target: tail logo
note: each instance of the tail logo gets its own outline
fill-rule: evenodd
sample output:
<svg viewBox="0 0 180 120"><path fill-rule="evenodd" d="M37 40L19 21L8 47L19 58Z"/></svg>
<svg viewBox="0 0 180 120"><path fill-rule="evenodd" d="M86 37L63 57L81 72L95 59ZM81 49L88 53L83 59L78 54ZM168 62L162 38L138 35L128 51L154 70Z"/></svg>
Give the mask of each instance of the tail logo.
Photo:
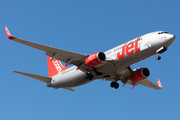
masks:
<svg viewBox="0 0 180 120"><path fill-rule="evenodd" d="M54 60L52 61L58 73L59 73L63 70L62 69L58 61L59 60Z"/></svg>
<svg viewBox="0 0 180 120"><path fill-rule="evenodd" d="M68 69L68 67L64 67L59 60L55 59L52 60L52 58L48 56L47 57L48 67L48 71L49 77L51 77L58 74L67 69Z"/></svg>

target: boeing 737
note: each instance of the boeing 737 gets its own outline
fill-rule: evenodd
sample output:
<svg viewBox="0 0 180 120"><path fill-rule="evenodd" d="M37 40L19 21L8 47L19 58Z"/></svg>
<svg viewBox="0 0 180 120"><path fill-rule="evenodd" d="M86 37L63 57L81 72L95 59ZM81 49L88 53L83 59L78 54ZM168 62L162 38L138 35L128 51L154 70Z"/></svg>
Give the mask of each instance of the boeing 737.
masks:
<svg viewBox="0 0 180 120"><path fill-rule="evenodd" d="M90 82L97 79L104 79L108 81L111 81L110 86L116 89L120 86L119 85L118 81L121 81L123 87L126 83L132 85L131 89L140 84L152 88L157 89L161 89L162 87L161 83L159 79L157 81L157 85L146 79L149 77L150 73L149 69L145 67L142 67L132 70L130 66L131 65L138 62L155 55L157 60L160 60L161 58L160 54L166 51L167 49L172 43L176 39L175 35L169 33L164 31L153 32L140 36L116 47L104 52L96 52L90 55L86 55L68 51L35 43L28 41L12 36L5 25L5 29L7 36L9 39L34 48L44 51L47 56L48 64L48 72L49 76L47 77L28 73L17 71L13 71L13 72L29 77L33 78L46 83L48 87L52 87L56 89L58 88L62 88L73 91L75 90L71 87L76 87ZM65 63L65 67L61 63L61 61ZM71 67L66 67L69 65L75 65Z"/></svg>

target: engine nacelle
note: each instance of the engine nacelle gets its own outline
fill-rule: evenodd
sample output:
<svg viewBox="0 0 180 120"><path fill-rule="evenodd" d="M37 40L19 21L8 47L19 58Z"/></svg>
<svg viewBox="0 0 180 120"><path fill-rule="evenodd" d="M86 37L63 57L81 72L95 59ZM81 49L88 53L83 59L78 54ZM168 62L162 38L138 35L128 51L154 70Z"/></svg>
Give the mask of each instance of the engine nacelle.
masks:
<svg viewBox="0 0 180 120"><path fill-rule="evenodd" d="M85 61L86 66L91 67L97 66L103 63L106 59L106 57L104 53L102 52L98 52L94 53L88 56Z"/></svg>
<svg viewBox="0 0 180 120"><path fill-rule="evenodd" d="M142 67L142 68L137 69L131 73L130 78L131 81L133 82L137 82L145 79L149 77L150 73L149 69L147 68Z"/></svg>

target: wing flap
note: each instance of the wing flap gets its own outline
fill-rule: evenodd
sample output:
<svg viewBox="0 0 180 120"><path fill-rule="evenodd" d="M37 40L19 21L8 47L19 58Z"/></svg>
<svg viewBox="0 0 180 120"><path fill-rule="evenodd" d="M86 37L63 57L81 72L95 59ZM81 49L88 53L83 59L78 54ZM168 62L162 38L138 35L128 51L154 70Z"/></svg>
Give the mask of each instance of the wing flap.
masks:
<svg viewBox="0 0 180 120"><path fill-rule="evenodd" d="M52 78L48 77L46 77L38 75L28 73L17 71L13 71L13 72L26 76L40 81L43 82L47 83L47 82L51 81Z"/></svg>
<svg viewBox="0 0 180 120"><path fill-rule="evenodd" d="M68 63L69 60L71 60L72 57L70 58L71 57L64 56L60 54L58 56L55 57L55 59L59 60L65 63ZM72 64L77 66L79 66L81 63L80 61L74 60L74 58L70 64ZM47 56L53 57L55 53L52 53L52 52L47 52L45 53ZM82 61L83 59L81 61ZM57 53L56 53L57 54ZM85 59L85 58L84 59Z"/></svg>
<svg viewBox="0 0 180 120"><path fill-rule="evenodd" d="M12 39L12 40L28 46L41 50L47 52L51 52L52 54L53 55L57 54L58 53L63 56L69 57L70 58L74 58L79 61L85 60L84 59L88 56L80 54L64 50L51 47L47 46L32 42L16 38L14 39ZM53 56L49 56L52 57L53 57Z"/></svg>

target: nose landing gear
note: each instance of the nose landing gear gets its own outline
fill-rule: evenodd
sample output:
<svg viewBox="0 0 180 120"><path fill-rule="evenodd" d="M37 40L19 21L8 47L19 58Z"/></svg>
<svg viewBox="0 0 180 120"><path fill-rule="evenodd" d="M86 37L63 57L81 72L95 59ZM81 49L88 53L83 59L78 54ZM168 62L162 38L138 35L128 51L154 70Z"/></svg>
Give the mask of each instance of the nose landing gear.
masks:
<svg viewBox="0 0 180 120"><path fill-rule="evenodd" d="M162 59L161 58L161 56L157 55L156 58L158 60Z"/></svg>
<svg viewBox="0 0 180 120"><path fill-rule="evenodd" d="M167 49L167 47L162 47L160 48L155 52L158 54L156 57L157 60L160 60L161 58L161 56L158 55L160 54L166 51Z"/></svg>

